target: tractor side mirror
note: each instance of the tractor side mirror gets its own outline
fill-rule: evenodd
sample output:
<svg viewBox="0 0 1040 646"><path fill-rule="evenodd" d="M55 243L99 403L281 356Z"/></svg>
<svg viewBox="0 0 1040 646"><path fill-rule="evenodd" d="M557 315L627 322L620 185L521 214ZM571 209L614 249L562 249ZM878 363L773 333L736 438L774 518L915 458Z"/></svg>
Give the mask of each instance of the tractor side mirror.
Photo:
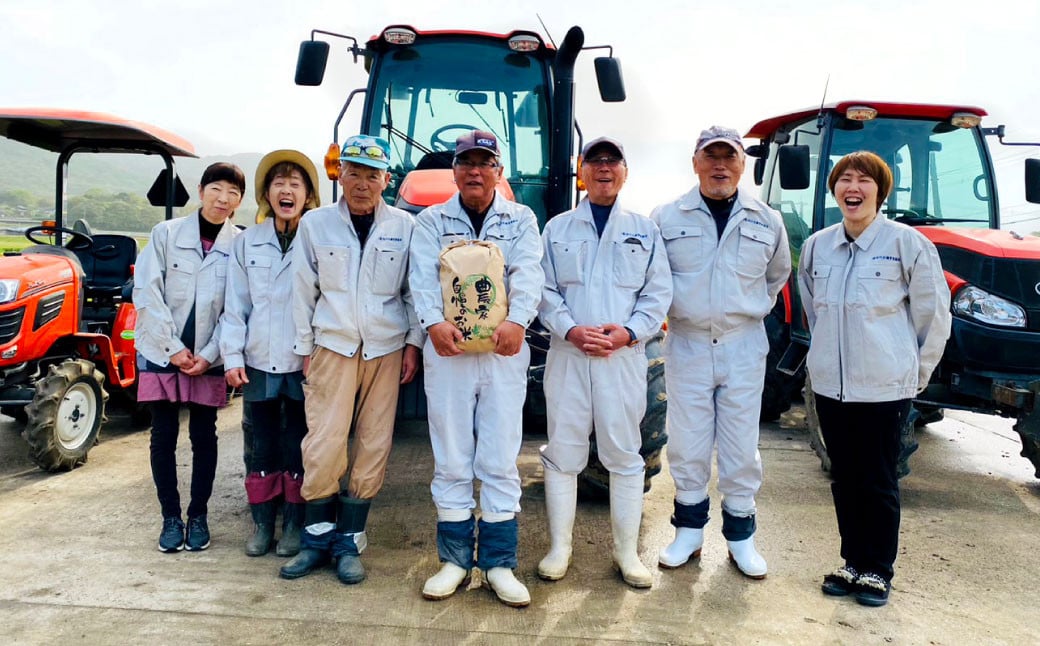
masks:
<svg viewBox="0 0 1040 646"><path fill-rule="evenodd" d="M766 158L768 155L768 147L762 144L756 144L747 147L745 152L747 156L756 158L753 167L753 177L755 185L760 185L763 183L766 164Z"/></svg>
<svg viewBox="0 0 1040 646"><path fill-rule="evenodd" d="M808 145L785 145L778 148L778 162L781 188L787 190L801 190L810 187L810 150Z"/></svg>
<svg viewBox="0 0 1040 646"><path fill-rule="evenodd" d="M1040 159L1025 159L1025 196L1028 203L1040 203Z"/></svg>
<svg viewBox="0 0 1040 646"><path fill-rule="evenodd" d="M326 41L301 41L299 50L295 75L295 84L305 86L318 86L322 83L327 63L330 46Z"/></svg>
<svg viewBox="0 0 1040 646"><path fill-rule="evenodd" d="M147 198L152 206L161 207L167 206L167 193L168 171L164 167L160 172L147 193ZM179 177L180 176L174 175L174 200L171 206L179 208L187 204L189 195Z"/></svg>
<svg viewBox="0 0 1040 646"><path fill-rule="evenodd" d="M619 59L612 57L598 57L594 59L594 64L601 100L605 102L625 102L626 94Z"/></svg>

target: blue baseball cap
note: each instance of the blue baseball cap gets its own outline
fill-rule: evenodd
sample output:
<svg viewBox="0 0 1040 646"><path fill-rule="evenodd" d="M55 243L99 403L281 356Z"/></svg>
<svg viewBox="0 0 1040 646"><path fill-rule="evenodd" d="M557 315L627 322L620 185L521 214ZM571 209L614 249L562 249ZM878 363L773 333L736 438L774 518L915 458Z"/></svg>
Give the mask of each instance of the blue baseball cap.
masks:
<svg viewBox="0 0 1040 646"><path fill-rule="evenodd" d="M382 170L388 169L390 164L390 146L388 141L382 137L365 135L356 135L349 137L344 141L339 158L341 162L349 162L372 167Z"/></svg>

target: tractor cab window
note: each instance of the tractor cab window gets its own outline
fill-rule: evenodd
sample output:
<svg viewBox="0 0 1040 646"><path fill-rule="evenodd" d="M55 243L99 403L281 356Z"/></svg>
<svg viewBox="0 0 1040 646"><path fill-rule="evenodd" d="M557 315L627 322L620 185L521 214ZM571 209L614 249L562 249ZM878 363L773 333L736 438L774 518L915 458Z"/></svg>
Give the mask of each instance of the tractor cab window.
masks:
<svg viewBox="0 0 1040 646"><path fill-rule="evenodd" d="M894 185L891 193L882 207L882 213L887 217L915 225L935 225L969 227L988 227L991 221L995 222L995 210L993 202L993 177L980 148L984 144L976 129L957 128L944 121L879 118L834 129L830 157L831 166L845 154L859 150L870 150L883 158L893 171ZM838 221L828 217L838 206L829 194L825 198L826 225Z"/></svg>
<svg viewBox="0 0 1040 646"><path fill-rule="evenodd" d="M391 143L394 182L388 191L394 194L401 178L413 169L450 168L456 138L467 131L477 129L493 132L499 139L505 176L517 191L526 181L546 185L548 174L548 147L547 72L544 62L533 55L513 52L499 40L476 41L470 40L441 39L421 41L412 46L393 49L379 59L372 72L378 80L369 101L373 101L372 120L363 126L366 132L383 136Z"/></svg>

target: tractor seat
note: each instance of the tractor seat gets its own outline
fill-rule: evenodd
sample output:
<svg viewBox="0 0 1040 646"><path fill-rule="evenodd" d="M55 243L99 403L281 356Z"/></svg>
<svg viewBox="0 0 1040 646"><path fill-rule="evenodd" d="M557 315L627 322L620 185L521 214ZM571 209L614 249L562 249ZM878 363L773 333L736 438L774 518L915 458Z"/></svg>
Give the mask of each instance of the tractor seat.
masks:
<svg viewBox="0 0 1040 646"><path fill-rule="evenodd" d="M443 169L451 169L454 158L454 151L434 151L423 156L416 165L414 170Z"/></svg>
<svg viewBox="0 0 1040 646"><path fill-rule="evenodd" d="M85 273L86 294L88 298L112 299L118 296L125 300L129 300L129 294L132 289L133 279L133 268L138 252L138 243L133 237L115 234L96 234L92 236L94 243L91 248L72 250L79 258Z"/></svg>

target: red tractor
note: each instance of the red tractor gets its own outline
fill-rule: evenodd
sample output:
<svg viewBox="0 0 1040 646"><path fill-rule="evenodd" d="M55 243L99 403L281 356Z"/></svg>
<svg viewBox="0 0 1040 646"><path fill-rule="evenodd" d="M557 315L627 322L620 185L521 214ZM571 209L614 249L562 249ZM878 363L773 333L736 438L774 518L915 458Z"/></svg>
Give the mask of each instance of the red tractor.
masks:
<svg viewBox="0 0 1040 646"><path fill-rule="evenodd" d="M184 206L189 196L174 172L174 156L195 157L193 146L182 138L155 127L105 114L57 109L17 108L0 110L0 136L58 153L54 219L24 230L32 246L0 257L0 411L26 423L23 433L32 461L47 471L69 470L85 462L105 418L106 384L132 402L137 373L134 340L136 312L131 301L133 267L138 251L137 240L127 234L91 234L89 224L66 227L63 220L69 159L77 153L130 153L160 156L165 165L148 194L153 206L165 206L165 218L172 217L174 206Z"/></svg>
<svg viewBox="0 0 1040 646"><path fill-rule="evenodd" d="M330 44L313 38L318 34L348 39L355 62L362 57L368 76L368 86L350 92L333 126L333 141L340 141L339 126L355 97L362 97L360 132L385 137L392 145L391 181L384 196L390 203L414 213L448 199L456 190L451 169L456 137L473 129L493 131L505 145L502 160L504 171L499 193L531 207L542 225L549 218L575 206L574 158L582 143L575 119L575 63L582 50L612 48L585 46L582 28L572 27L558 46L545 42L537 32L519 30L504 34L457 30L424 31L397 24L370 38L362 49L355 38L313 29L311 40L301 43L295 79L300 86L322 84ZM659 337L648 342L646 352L651 359L647 411L642 428L647 480L661 470L660 452L666 441L663 363ZM549 335L536 324L528 333L532 354L524 428L544 431L545 418L542 378ZM608 102L624 101L625 92L618 59L608 56L593 59L601 100ZM425 417L425 400L420 382L401 391L399 418ZM582 483L594 491L603 492L607 477L594 452ZM325 160L330 179L337 177L338 149L334 146Z"/></svg>
<svg viewBox="0 0 1040 646"><path fill-rule="evenodd" d="M866 149L883 157L894 172L894 187L881 212L887 217L916 227L937 246L951 293L952 334L928 388L914 401L918 426L942 418L942 409L961 409L1014 418L1023 446L1022 455L1032 461L1040 478L1040 238L1025 231L1001 230L996 177L986 138L994 135L1005 145L1040 146L1003 142L1004 127L981 127L984 110L969 106L907 104L864 101L846 101L763 120L752 127L746 136L762 142L748 151L757 158L754 166L755 182L763 186L763 198L784 216L796 269L801 245L808 235L841 220L839 208L827 189L827 177L834 163L846 153ZM772 349L764 408L776 416L789 405L790 394L799 387L809 338L793 279L769 321ZM1040 160L1030 159L1025 164L1026 200L1040 204ZM827 468L826 450L818 431L810 389L806 389L808 415L813 444ZM913 424L908 424L903 441L903 472L909 471L904 460L916 449Z"/></svg>

